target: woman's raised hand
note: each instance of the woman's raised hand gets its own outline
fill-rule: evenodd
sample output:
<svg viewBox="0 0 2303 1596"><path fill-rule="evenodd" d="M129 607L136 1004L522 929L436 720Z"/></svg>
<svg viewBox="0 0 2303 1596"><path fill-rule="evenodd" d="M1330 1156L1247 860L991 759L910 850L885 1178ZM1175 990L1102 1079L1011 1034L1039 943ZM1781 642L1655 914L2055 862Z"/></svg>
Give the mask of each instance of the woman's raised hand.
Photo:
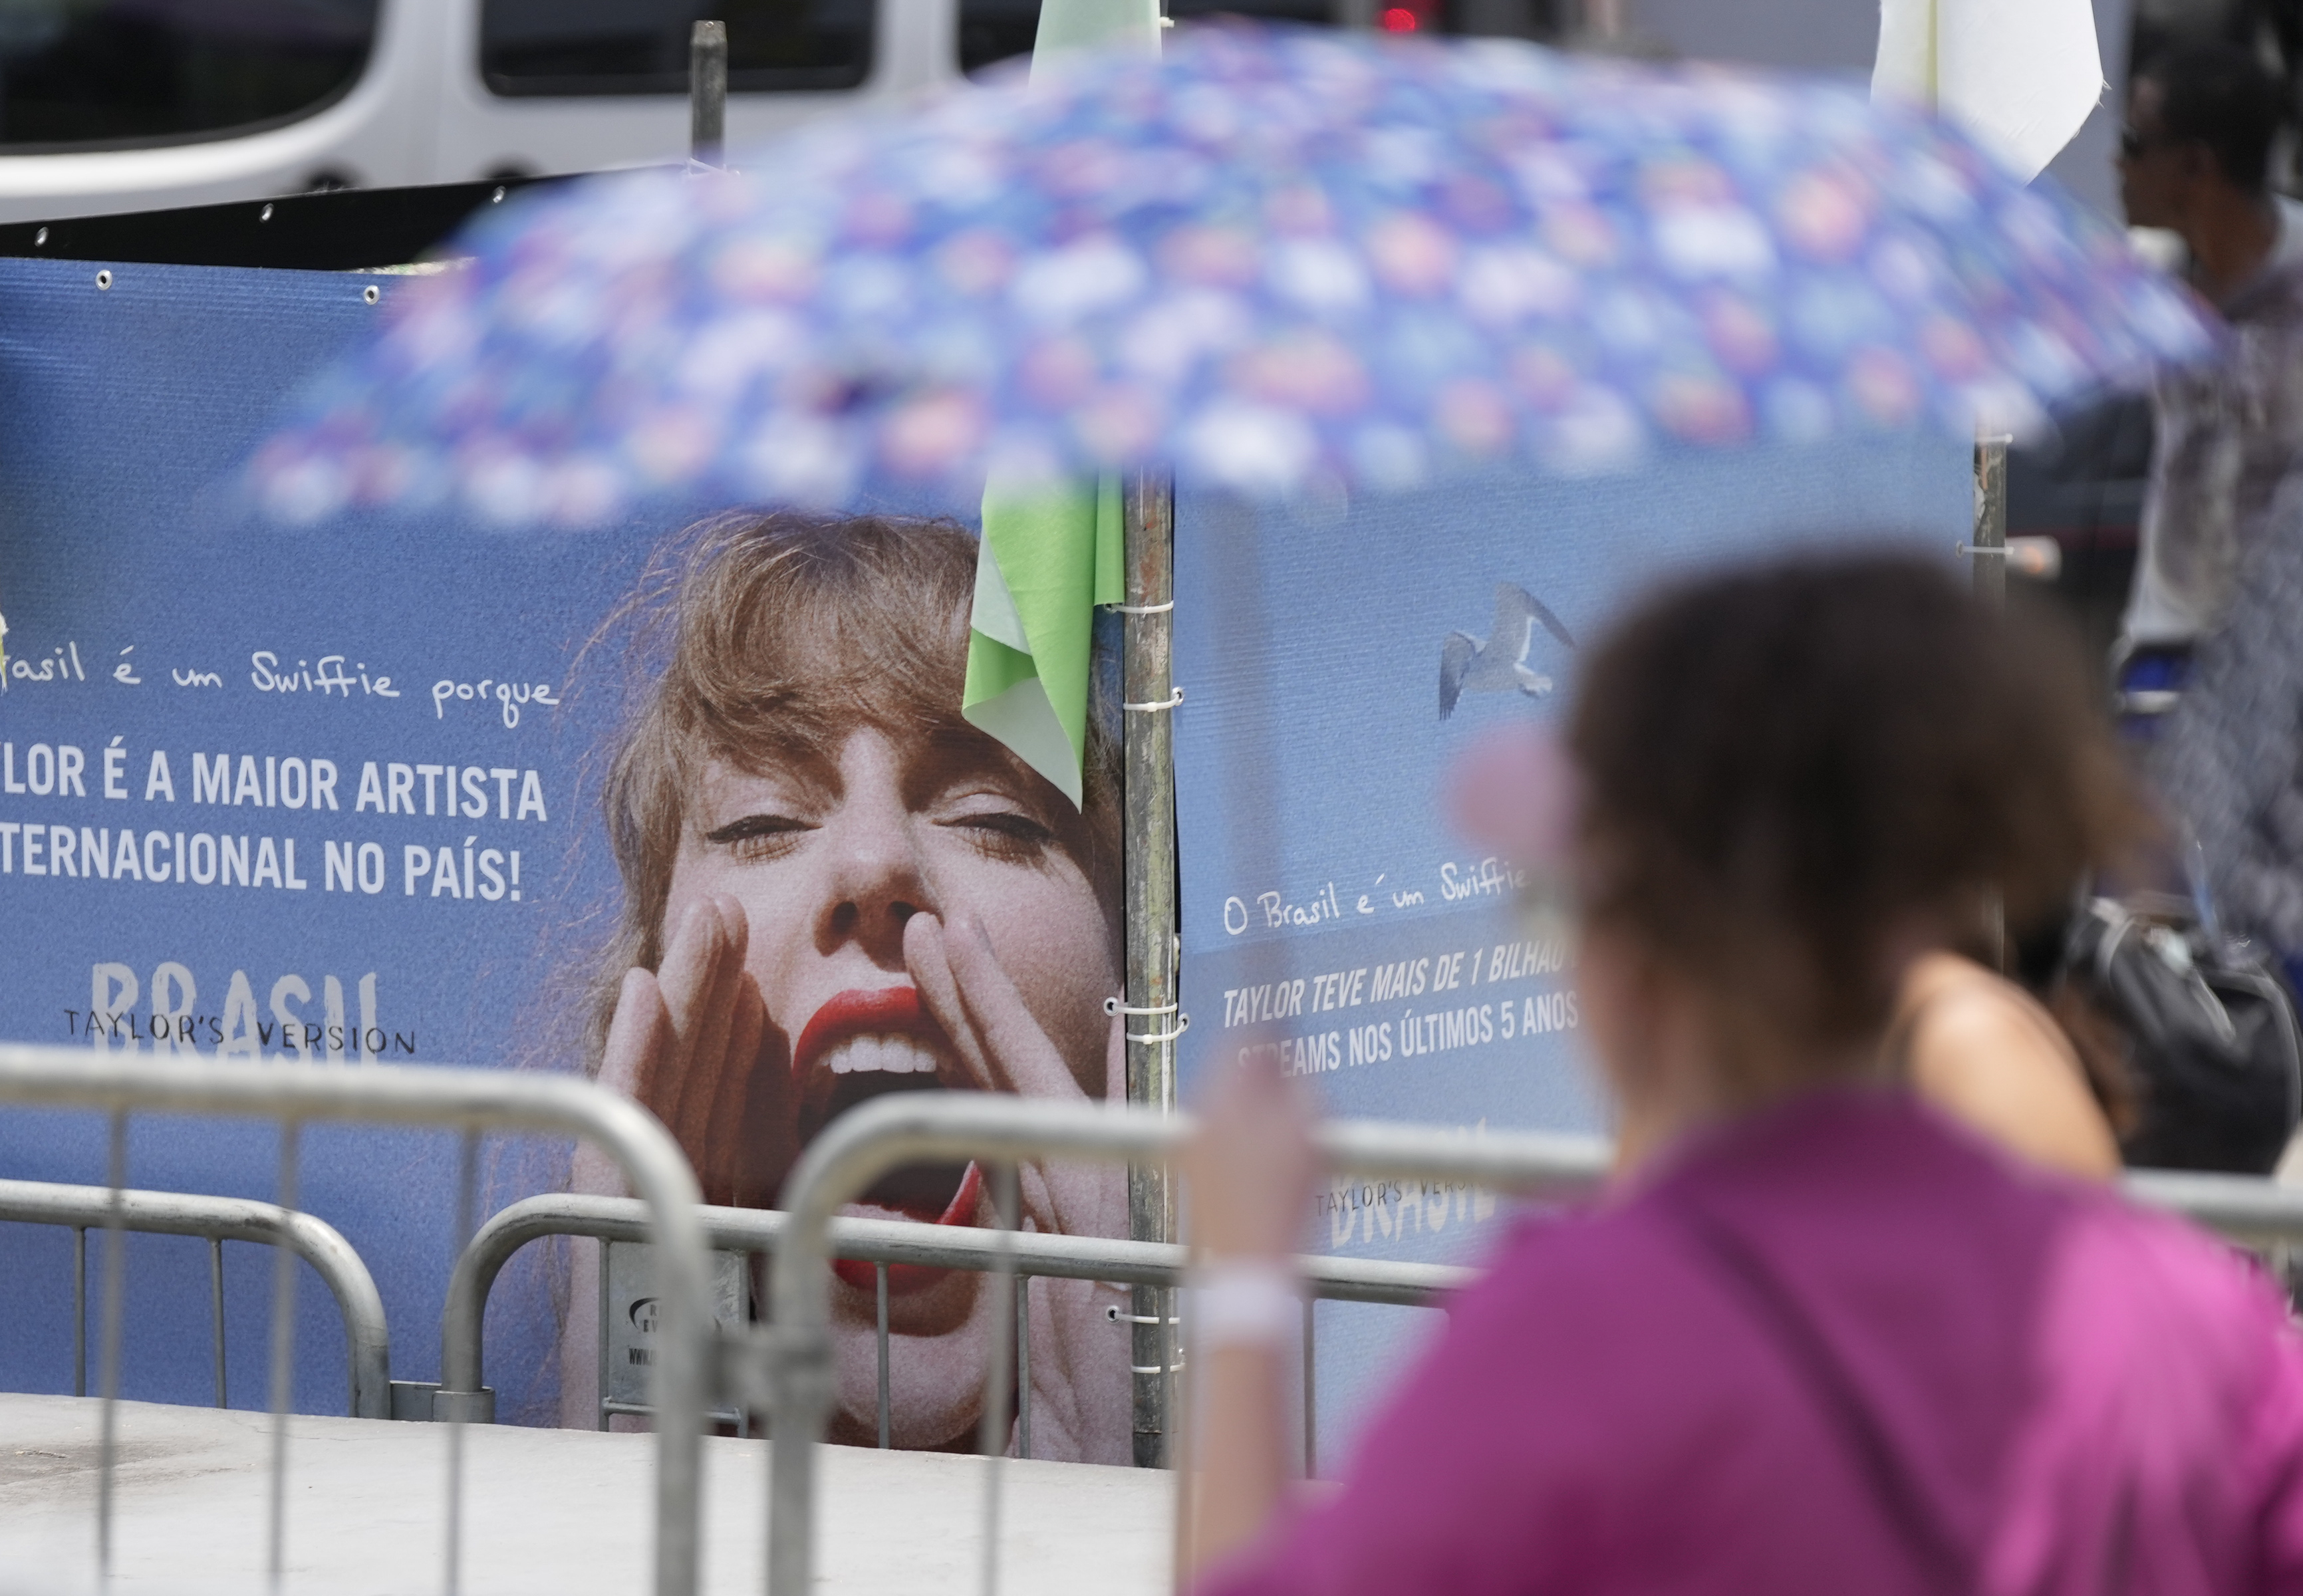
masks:
<svg viewBox="0 0 2303 1596"><path fill-rule="evenodd" d="M1288 1264L1302 1246L1319 1166L1312 1141L1312 1107L1307 1093L1268 1064L1248 1063L1229 1070L1201 1110L1199 1129L1185 1149L1183 1170L1192 1196L1191 1243L1205 1260L1234 1259Z"/></svg>
<svg viewBox="0 0 2303 1596"><path fill-rule="evenodd" d="M680 919L656 973L636 967L626 974L603 1051L601 1081L629 1094L664 1122L696 1169L707 1203L755 1205L767 1203L795 1154L789 1064L764 1056L772 1031L758 985L745 966L749 931L743 908L732 897L716 895L696 901Z"/></svg>

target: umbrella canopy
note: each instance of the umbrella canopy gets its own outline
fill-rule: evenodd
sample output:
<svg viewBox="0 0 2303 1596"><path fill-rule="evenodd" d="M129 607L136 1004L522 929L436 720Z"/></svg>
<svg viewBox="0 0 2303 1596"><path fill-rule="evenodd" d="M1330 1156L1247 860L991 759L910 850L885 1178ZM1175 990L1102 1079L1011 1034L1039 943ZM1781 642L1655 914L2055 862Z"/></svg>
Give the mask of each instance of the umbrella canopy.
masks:
<svg viewBox="0 0 2303 1596"><path fill-rule="evenodd" d="M758 152L747 178L612 177L492 216L468 237L471 265L411 286L373 348L331 379L255 463L257 489L276 514L308 520L354 505L455 494L502 522L594 523L655 492L829 506L881 495L972 507L990 469L1011 484L1160 466L1203 485L1281 495L1345 483L1405 488L1455 470L1520 463L1566 473L1620 469L1667 446L1808 440L1916 425L2028 425L2048 407L2208 346L2189 296L2132 258L2121 234L2053 188L2028 189L1949 127L1839 84L1564 56L1528 46L1221 26L1182 32L1161 59L1093 57L1050 80L959 88L907 114L825 123Z"/></svg>

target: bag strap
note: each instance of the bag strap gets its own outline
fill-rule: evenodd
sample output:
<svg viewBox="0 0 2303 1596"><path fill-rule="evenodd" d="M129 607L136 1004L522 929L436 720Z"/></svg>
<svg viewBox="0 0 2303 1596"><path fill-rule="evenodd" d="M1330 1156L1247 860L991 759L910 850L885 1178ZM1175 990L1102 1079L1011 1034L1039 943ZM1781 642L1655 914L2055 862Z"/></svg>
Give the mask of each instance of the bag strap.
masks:
<svg viewBox="0 0 2303 1596"><path fill-rule="evenodd" d="M1683 1199L1663 1205L1776 1350L1839 1437L1860 1476L1932 1589L1961 1596L1972 1589L1971 1558L1959 1538L1945 1525L1841 1360L1783 1283L1750 1244L1699 1206Z"/></svg>

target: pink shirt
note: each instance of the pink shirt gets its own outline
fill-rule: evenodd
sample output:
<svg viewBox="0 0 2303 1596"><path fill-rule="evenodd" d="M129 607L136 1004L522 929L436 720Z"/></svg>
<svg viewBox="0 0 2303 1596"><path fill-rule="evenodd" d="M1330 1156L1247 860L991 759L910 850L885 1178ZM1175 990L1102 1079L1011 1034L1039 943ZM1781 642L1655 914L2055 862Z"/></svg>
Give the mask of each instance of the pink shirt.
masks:
<svg viewBox="0 0 2303 1596"><path fill-rule="evenodd" d="M2021 1170L1898 1094L1823 1091L1713 1133L1609 1207L1519 1226L1482 1281L1454 1304L1449 1328L1366 1435L1340 1494L1278 1524L1266 1542L1203 1586L1204 1596L1731 1592L1768 1596L1892 1596L1898 1592L2303 1592L2303 1352L2277 1297L2250 1262L2178 1221L2130 1207L2113 1193Z"/></svg>

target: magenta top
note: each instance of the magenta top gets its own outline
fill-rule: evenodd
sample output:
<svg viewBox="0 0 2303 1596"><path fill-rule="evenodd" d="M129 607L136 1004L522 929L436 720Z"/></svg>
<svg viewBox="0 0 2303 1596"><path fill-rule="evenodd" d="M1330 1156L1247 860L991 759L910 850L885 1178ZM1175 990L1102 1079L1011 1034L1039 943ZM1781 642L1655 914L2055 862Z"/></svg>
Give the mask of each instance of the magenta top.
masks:
<svg viewBox="0 0 2303 1596"><path fill-rule="evenodd" d="M1202 1596L1735 1592L1783 1596L1967 1592L2017 1593L2303 1592L2303 1350L2274 1292L2248 1261L2180 1222L2129 1206L2112 1192L2020 1170L1899 1094L1824 1091L1708 1135L1610 1206L1517 1227L1485 1279L1454 1303L1447 1330L1364 1436L1340 1493L1280 1523L1263 1543L1202 1587Z"/></svg>

